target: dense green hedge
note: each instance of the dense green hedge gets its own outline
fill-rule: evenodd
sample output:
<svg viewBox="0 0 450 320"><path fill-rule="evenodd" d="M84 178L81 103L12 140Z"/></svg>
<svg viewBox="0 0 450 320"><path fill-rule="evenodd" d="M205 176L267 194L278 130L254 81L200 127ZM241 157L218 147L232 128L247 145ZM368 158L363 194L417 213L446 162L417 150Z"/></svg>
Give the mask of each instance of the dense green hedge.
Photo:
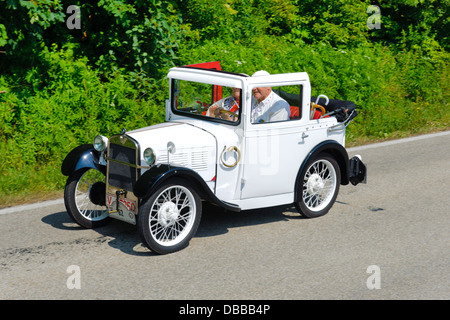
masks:
<svg viewBox="0 0 450 320"><path fill-rule="evenodd" d="M44 193L63 189L65 179L58 170L66 153L79 144L91 142L96 133L112 134L124 127L132 129L164 121L164 100L168 98L168 86L165 75L171 66L219 60L225 70L250 74L261 69L274 73L305 71L309 73L314 95L325 94L331 98L356 101L360 114L348 128L348 142L387 138L450 127L448 33L448 0L400 1L381 1L381 29L369 29L367 23L372 13L367 11L373 1L247 0L219 0L212 2L206 0L150 1L103 0L86 4L80 1L38 0L30 1L8 0L0 3L0 93L0 129L0 191L4 197L0 202L3 206L14 196L23 197L37 192ZM74 4L80 7L81 29L69 29L66 23L71 16L65 9Z"/></svg>

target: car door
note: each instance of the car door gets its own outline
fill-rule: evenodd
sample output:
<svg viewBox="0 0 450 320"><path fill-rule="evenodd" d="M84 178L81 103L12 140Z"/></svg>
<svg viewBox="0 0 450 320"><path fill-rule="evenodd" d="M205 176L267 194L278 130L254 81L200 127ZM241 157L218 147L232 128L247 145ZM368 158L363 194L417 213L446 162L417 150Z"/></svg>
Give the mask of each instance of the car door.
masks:
<svg viewBox="0 0 450 320"><path fill-rule="evenodd" d="M249 119L246 124L245 137L244 167L242 176L241 199L245 199L272 196L292 193L296 177L302 161L310 150L310 136L316 134L309 132L308 123L309 114L303 117L303 104L309 102L309 95L304 94L303 84L298 84L287 86L273 86L273 91L279 94L289 92L296 99L289 99L289 95L282 95L291 107L291 120L277 122L251 123Z"/></svg>
<svg viewBox="0 0 450 320"><path fill-rule="evenodd" d="M253 125L251 130L248 130L245 139L245 164L243 172L243 180L241 192L241 199L264 197L292 193L297 173L301 164L300 160L305 157L308 149L308 139L302 138L302 132L305 132L305 127L295 120L291 122L284 122L257 124Z"/></svg>

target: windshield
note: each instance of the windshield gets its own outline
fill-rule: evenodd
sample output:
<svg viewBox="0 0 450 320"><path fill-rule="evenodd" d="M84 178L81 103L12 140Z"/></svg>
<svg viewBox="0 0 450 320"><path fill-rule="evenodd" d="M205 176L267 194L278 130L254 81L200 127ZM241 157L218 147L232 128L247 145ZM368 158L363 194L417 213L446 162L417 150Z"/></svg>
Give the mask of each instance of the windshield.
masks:
<svg viewBox="0 0 450 320"><path fill-rule="evenodd" d="M204 119L207 120L232 124L237 124L240 119L239 107L241 102L241 90L242 89L190 81L174 79L172 83L172 108L175 113L191 117Z"/></svg>

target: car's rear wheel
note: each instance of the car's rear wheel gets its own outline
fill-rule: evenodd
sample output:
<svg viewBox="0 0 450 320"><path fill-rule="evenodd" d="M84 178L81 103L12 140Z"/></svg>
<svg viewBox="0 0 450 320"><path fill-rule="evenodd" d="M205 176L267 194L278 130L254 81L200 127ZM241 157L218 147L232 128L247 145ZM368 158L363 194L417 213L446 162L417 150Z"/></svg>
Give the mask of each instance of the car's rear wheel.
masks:
<svg viewBox="0 0 450 320"><path fill-rule="evenodd" d="M160 187L147 199L143 203L139 211L138 220L138 226L142 241L148 248L157 253L162 254L171 253L185 248L196 232L200 222L202 210L201 205L201 201L196 191L189 182L178 178L167 181Z"/></svg>
<svg viewBox="0 0 450 320"><path fill-rule="evenodd" d="M333 205L338 195L341 177L339 166L334 158L327 154L320 154L307 162L303 170L300 174L297 181L297 200L294 204L297 210L304 216L309 218L318 217L326 214Z"/></svg>
<svg viewBox="0 0 450 320"><path fill-rule="evenodd" d="M99 170L87 168L88 169L81 169L73 173L68 177L65 188L64 199L67 212L72 219L81 226L87 228L96 228L104 225L110 220L108 211L105 205L105 177Z"/></svg>

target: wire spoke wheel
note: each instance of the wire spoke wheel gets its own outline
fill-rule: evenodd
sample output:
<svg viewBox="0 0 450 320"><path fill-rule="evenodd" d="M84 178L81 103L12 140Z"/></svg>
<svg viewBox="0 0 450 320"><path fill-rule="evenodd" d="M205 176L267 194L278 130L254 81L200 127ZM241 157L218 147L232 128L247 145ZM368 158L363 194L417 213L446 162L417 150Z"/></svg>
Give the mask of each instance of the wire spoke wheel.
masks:
<svg viewBox="0 0 450 320"><path fill-rule="evenodd" d="M308 217L314 217L326 214L334 203L338 193L340 181L340 172L338 164L333 158L324 155L310 161L306 166L306 169L303 171L299 181L302 185L298 185L299 199L295 204L299 212Z"/></svg>
<svg viewBox="0 0 450 320"><path fill-rule="evenodd" d="M337 181L336 180L336 173L331 163L325 160L320 160L316 162L308 169L304 178L302 196L304 202L309 209L313 211L318 211L322 209L331 201Z"/></svg>
<svg viewBox="0 0 450 320"><path fill-rule="evenodd" d="M152 207L149 225L150 231L157 243L166 246L176 244L183 240L183 239L192 227L194 219L196 208L195 202L192 193L184 187L180 186L173 186L164 190L157 198Z"/></svg>
<svg viewBox="0 0 450 320"><path fill-rule="evenodd" d="M86 219L90 221L99 221L104 219L108 216L108 212L105 206L101 206L92 202L91 197L91 192L94 185L98 182L104 182L105 178L102 173L96 170L92 169L85 172L80 178L76 186L75 191L75 202L77 209L82 216Z"/></svg>
<svg viewBox="0 0 450 320"><path fill-rule="evenodd" d="M189 184L180 179L178 183L173 182L165 185L157 190L143 205L139 214L139 228L143 241L151 250L161 254L170 253L181 249L188 245L189 241L195 233L199 224L201 213L201 207L200 200L195 190L191 188Z"/></svg>
<svg viewBox="0 0 450 320"><path fill-rule="evenodd" d="M81 169L70 175L66 183L64 197L66 209L70 217L81 226L88 228L93 228L101 226L109 221L109 214L105 205L104 206L105 196L105 176L99 171L95 169Z"/></svg>

